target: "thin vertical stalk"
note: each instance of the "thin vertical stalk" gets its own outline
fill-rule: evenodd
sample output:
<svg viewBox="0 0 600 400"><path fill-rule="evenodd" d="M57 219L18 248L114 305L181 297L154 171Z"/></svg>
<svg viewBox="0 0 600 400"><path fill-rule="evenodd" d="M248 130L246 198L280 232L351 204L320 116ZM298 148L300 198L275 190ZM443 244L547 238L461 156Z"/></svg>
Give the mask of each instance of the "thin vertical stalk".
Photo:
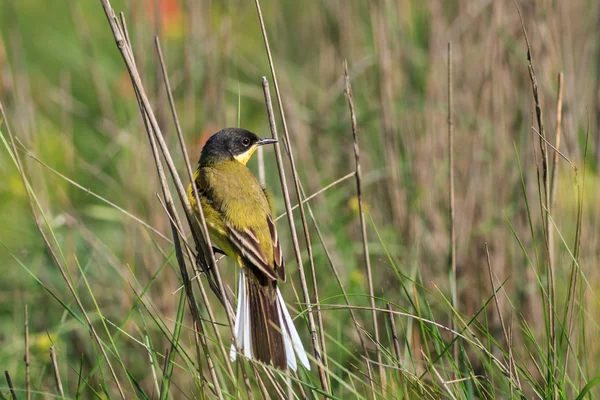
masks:
<svg viewBox="0 0 600 400"><path fill-rule="evenodd" d="M55 379L56 386L61 398L64 398L64 392L62 382L61 380L59 368L54 345L52 345L49 351Z"/></svg>
<svg viewBox="0 0 600 400"><path fill-rule="evenodd" d="M192 187L196 204L200 204L200 201L197 187L194 181L190 160L187 152L180 122L177 114L164 59L161 48L159 38L155 37L155 43L156 47L166 91L176 129L177 136L190 182L193 182ZM201 292L202 298L207 310L215 335L216 336L230 377L234 377L230 359L226 348L223 343L221 335L215 323L215 318L206 293L200 279L197 282ZM235 338L232 316L233 311L229 306L229 302L227 302L226 310L233 339L235 346L239 348ZM246 370L243 368L241 369L246 391L249 398L253 398L249 379ZM266 395L266 389L263 383L259 379L259 386L263 394ZM251 365L257 377L258 371L256 365L252 364ZM192 256L188 248L189 257ZM200 213L202 207L198 207ZM211 256L214 261L214 253ZM210 249L212 252L212 245Z"/></svg>
<svg viewBox="0 0 600 400"><path fill-rule="evenodd" d="M161 70L161 73L170 107L177 134L187 171L192 181L193 177L189 157L185 148L185 139L184 141L181 125L176 110L165 62L162 51L159 37L155 37L155 44ZM231 365L230 359L223 343L219 332L212 317L212 311L209 313L211 317L211 324L218 340L219 346L218 346L222 351L222 353L229 375L233 377L233 371ZM207 301L203 302L207 308L210 308L210 303ZM197 281L201 287L201 281L199 278Z"/></svg>
<svg viewBox="0 0 600 400"><path fill-rule="evenodd" d="M556 118L555 137L554 154L551 178L551 194L549 202L549 213L553 208L556 194L556 190L558 175L558 170L559 166L558 161L560 148L562 119L563 78L564 78L563 72L558 73L558 88L556 110ZM549 251L550 265L554 265L554 247L555 249L554 240L554 230L550 223L548 226L548 239Z"/></svg>
<svg viewBox="0 0 600 400"><path fill-rule="evenodd" d="M289 195L281 151L279 143L276 143L274 146L284 201L291 234L295 257L298 264L303 295L307 307L310 311L311 306L305 274L303 267L301 254L292 211L291 203ZM317 366L323 390L328 391L328 386L327 377L322 360L313 314L312 312L306 312L307 315L315 357L317 361ZM278 140L278 134L271 99L268 81L264 76L262 82L263 89L267 110L270 127L273 139ZM299 202L300 207L302 210L302 204L300 199Z"/></svg>
<svg viewBox="0 0 600 400"><path fill-rule="evenodd" d="M392 342L394 350L394 353L398 361L401 362L401 354L398 335L395 323L394 316L391 305L388 302L387 307L388 313L385 313L388 317L391 335L392 337Z"/></svg>
<svg viewBox="0 0 600 400"><path fill-rule="evenodd" d="M29 341L29 323L28 306L26 303L24 310L24 315L25 319L24 326L24 336L25 354L24 356L25 370L26 392L27 400L31 400L31 393L30 370L30 364Z"/></svg>
<svg viewBox="0 0 600 400"><path fill-rule="evenodd" d="M122 26L117 23L116 16L109 3L102 0L109 21L119 48L128 68L131 77L143 122L149 140L154 161L166 206L171 220L170 222L177 259L190 310L193 320L195 334L196 354L199 368L202 372L202 362L198 343L202 344L215 392L221 400L222 394L212 358L209 352L200 315L191 284L177 231L182 229L182 225L175 208L160 158L157 143L163 138L144 91L134 58L123 14L120 15ZM170 379L162 380L160 398L167 396L170 383ZM171 160L167 155L169 150L162 149L168 164ZM176 349L173 342L171 353L172 358ZM171 173L175 181L175 174L172 168Z"/></svg>
<svg viewBox="0 0 600 400"><path fill-rule="evenodd" d="M215 388L215 393L223 400L218 379L206 341L206 336L204 332L198 307L195 298L187 270L177 230L181 230L181 222L176 212L172 196L169 190L165 174L161 163L159 157L156 141L148 122L148 117L142 106L140 107L151 146L153 156L165 202L169 215L171 219L170 223L172 230L173 239L175 246L177 259L188 302L188 306L192 315L194 326L198 367L202 373L202 363L200 353L197 346L198 341L202 344L212 381ZM163 379L161 386L160 399L168 398L168 391L170 383L170 379ZM176 352L175 343L172 343L171 356Z"/></svg>
<svg viewBox="0 0 600 400"><path fill-rule="evenodd" d="M6 369L5 372L5 377L13 400L17 400L17 397L14 388L12 380L8 371Z"/></svg>
<svg viewBox="0 0 600 400"><path fill-rule="evenodd" d="M348 74L348 69L346 60L344 60L344 69L345 95L347 99L349 107L353 140L353 147L355 162L356 174L355 172L356 187L363 248L363 253L367 277L369 295L370 299L372 318L375 340L377 343L376 349L377 353L377 361L379 369L381 384L384 389L386 385L386 374L382 359L380 348L380 343L379 328L377 320L377 314L375 310L375 302L372 273L369 254L368 242L366 226L362 193L362 181L358 135L356 115L349 75Z"/></svg>
<svg viewBox="0 0 600 400"><path fill-rule="evenodd" d="M320 311L318 288L316 280L315 269L309 230L303 205L301 192L299 184L299 178L296 167L284 110L267 35L259 0L255 0L256 7L268 59L277 101L283 127L285 143L287 143L287 149L290 162L292 175L294 182L306 244L311 273L313 280L313 290L315 298L315 304L320 334L317 332L312 313L308 313L309 317L309 322L315 355L318 361L322 363L323 367L319 366L319 374L323 390L329 393L329 379L325 346L324 332L322 318ZM303 292L306 304L311 304L305 279L302 279ZM303 264L299 262L299 268L301 272L301 277L304 273L303 268Z"/></svg>
<svg viewBox="0 0 600 400"><path fill-rule="evenodd" d="M534 99L537 125L539 130L539 141L542 163L543 192L540 192L540 197L543 201L546 210L542 206L543 220L543 229L545 236L546 251L548 252L547 273L548 281L547 285L548 299L547 309L548 313L548 359L547 382L552 398L558 398L557 384L555 376L555 372L557 368L556 357L556 338L555 315L555 285L554 266L551 262L549 250L549 240L548 231L550 223L550 185L548 169L547 139L543 122L543 115L539 97L537 80L533 63L531 48L521 12L516 2L526 45L527 51L528 68Z"/></svg>
<svg viewBox="0 0 600 400"><path fill-rule="evenodd" d="M456 245L455 222L455 207L454 184L454 146L453 123L453 102L452 69L452 43L448 42L447 54L448 58L447 96L448 104L448 115L447 119L448 131L449 174L449 214L450 236L450 282L452 305L458 313L457 273L456 268ZM453 357L455 362L459 363L459 342L457 339L453 345ZM453 316L451 319L451 328L455 330L455 322Z"/></svg>

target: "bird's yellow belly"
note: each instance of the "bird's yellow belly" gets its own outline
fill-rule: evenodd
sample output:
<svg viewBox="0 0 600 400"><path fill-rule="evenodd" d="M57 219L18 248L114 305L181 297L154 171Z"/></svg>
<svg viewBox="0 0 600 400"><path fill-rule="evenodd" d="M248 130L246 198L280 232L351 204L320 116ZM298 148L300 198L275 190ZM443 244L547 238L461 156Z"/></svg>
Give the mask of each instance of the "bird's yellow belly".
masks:
<svg viewBox="0 0 600 400"><path fill-rule="evenodd" d="M239 255L236 252L222 229L215 227L213 223L208 223L208 227L209 233L213 246L218 248L224 252L227 256L240 263Z"/></svg>

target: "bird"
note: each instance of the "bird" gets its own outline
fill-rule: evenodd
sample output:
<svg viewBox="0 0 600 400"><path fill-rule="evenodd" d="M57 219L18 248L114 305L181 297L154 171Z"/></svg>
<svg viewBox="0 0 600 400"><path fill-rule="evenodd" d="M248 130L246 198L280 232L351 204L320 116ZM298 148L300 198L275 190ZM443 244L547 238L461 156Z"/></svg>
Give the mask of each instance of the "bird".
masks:
<svg viewBox="0 0 600 400"><path fill-rule="evenodd" d="M262 186L246 165L259 146L277 143L273 138L262 138L247 130L240 128L225 128L212 135L202 148L197 168L193 177L199 195L200 207L204 215L211 240L217 251L226 255L239 265L238 292L234 331L235 339L230 348L230 360L235 361L239 352L245 357L259 361L285 371L289 368L297 371L297 358L306 369L310 370L309 360L277 283L286 281L286 276L283 255L273 216L273 206L270 192ZM199 214L199 210L191 182L187 194L192 210Z"/></svg>

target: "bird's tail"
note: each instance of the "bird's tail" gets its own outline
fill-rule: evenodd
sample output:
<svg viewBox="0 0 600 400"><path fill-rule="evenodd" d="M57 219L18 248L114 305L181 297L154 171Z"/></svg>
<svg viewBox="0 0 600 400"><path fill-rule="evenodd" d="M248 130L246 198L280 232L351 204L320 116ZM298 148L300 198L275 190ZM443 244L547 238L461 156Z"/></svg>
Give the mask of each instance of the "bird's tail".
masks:
<svg viewBox="0 0 600 400"><path fill-rule="evenodd" d="M284 370L288 367L295 371L297 368L296 355L305 368L310 370L308 358L279 289L275 286L275 295L270 295L267 288L263 287L253 279L248 279L241 269L240 273L235 328L235 334L240 353L249 358L255 359L267 364L271 363L276 367ZM236 358L237 352L233 342L230 352L230 357L233 362Z"/></svg>

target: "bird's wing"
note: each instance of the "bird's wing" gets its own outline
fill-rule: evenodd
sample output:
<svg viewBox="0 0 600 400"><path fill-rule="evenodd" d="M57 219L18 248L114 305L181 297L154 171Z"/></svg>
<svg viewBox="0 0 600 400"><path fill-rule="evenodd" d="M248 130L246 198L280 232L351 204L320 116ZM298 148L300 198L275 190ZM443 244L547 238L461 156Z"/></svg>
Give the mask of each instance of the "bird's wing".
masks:
<svg viewBox="0 0 600 400"><path fill-rule="evenodd" d="M274 269L270 266L259 241L255 233L251 228L247 228L240 230L230 225L227 225L227 229L228 237L232 245L247 263L244 264L248 267L255 267L271 281L277 280ZM252 271L256 273L258 271Z"/></svg>
<svg viewBox="0 0 600 400"><path fill-rule="evenodd" d="M276 227L271 215L267 216L267 222L269 229L272 243L273 247L273 258L275 270L279 278L280 279L285 282L286 280L285 267L284 263L282 250L280 244L277 232Z"/></svg>
<svg viewBox="0 0 600 400"><path fill-rule="evenodd" d="M268 204L269 208L269 214L267 217L267 221L271 238L273 249L274 266L278 276L282 281L286 281L285 267L283 259L283 255L280 244L275 224L272 216L275 212L275 209L271 191L266 188L262 188L263 192Z"/></svg>
<svg viewBox="0 0 600 400"><path fill-rule="evenodd" d="M202 195L210 206L218 212L223 222L224 234L236 253L242 258L245 266L253 271L260 280L273 281L279 279L285 280L282 253L274 223L272 219L269 207L269 199L256 180L257 190L247 192L248 183L253 184L246 179L244 187L235 187L240 180L229 180L227 188L223 187L223 178L220 173L208 168L202 168L198 175L199 187L203 188ZM232 215L245 215L253 218L251 223L239 225L230 216ZM273 260L270 259L269 249L263 246L272 246L273 252ZM248 170L251 177L255 179ZM223 201L227 197L227 202Z"/></svg>

